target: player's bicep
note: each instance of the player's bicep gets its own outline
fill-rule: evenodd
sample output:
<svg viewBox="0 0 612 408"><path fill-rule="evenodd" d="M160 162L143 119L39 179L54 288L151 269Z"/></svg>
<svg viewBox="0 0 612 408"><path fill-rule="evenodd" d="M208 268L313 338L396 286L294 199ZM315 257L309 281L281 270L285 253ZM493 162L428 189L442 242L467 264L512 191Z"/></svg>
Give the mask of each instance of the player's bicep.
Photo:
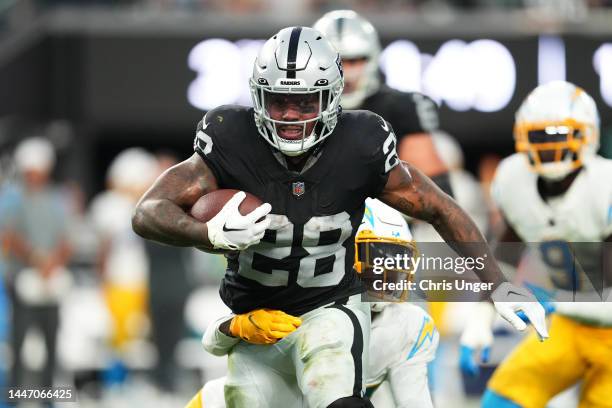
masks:
<svg viewBox="0 0 612 408"><path fill-rule="evenodd" d="M181 207L186 208L190 207L202 196L217 189L217 181L213 173L198 153L194 153L191 157L165 171L145 194L142 199L144 201L151 199L164 199L169 200Z"/></svg>

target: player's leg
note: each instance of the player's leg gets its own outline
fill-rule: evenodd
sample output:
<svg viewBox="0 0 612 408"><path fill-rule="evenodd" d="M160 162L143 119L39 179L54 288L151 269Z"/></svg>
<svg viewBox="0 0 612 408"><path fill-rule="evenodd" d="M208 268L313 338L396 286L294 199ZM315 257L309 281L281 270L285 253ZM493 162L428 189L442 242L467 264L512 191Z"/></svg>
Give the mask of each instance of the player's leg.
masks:
<svg viewBox="0 0 612 408"><path fill-rule="evenodd" d="M363 397L365 373L369 343L370 317L368 304L360 303L359 296L355 296L345 305L334 305L320 308L301 316L302 324L293 337L294 345L293 354L299 386L310 408L318 408L367 407L372 405Z"/></svg>
<svg viewBox="0 0 612 408"><path fill-rule="evenodd" d="M38 323L42 330L47 354L47 360L43 369L42 378L42 385L45 387L53 387L53 377L55 372L57 356L56 350L57 340L57 333L59 325L59 307L54 305L42 307L38 312L39 319Z"/></svg>
<svg viewBox="0 0 612 408"><path fill-rule="evenodd" d="M26 370L22 356L22 349L28 329L33 324L33 316L31 308L25 305L17 296L13 291L14 298L13 299L12 321L11 334L13 362L10 380L11 386L18 387L23 384L24 377Z"/></svg>
<svg viewBox="0 0 612 408"><path fill-rule="evenodd" d="M589 363L584 379L583 384L579 407L582 408L607 408L612 407L612 400L611 396L612 384L612 328L600 328L581 325L578 329L577 336L582 352L586 357Z"/></svg>
<svg viewBox="0 0 612 408"><path fill-rule="evenodd" d="M488 392L482 403L483 408L498 407L504 399L510 401L521 407L526 408L544 407L552 397L573 384L585 373L587 363L580 353L579 346L576 340L576 323L557 315L553 315L550 330L550 338L544 342L540 342L535 332L531 333L527 337L496 370L488 384Z"/></svg>
<svg viewBox="0 0 612 408"><path fill-rule="evenodd" d="M236 408L249 408L302 407L302 396L296 383L293 365L290 357L282 352L283 346L278 343L274 345L258 345L241 342L234 347L228 357L228 372L224 387L225 404L229 407Z"/></svg>

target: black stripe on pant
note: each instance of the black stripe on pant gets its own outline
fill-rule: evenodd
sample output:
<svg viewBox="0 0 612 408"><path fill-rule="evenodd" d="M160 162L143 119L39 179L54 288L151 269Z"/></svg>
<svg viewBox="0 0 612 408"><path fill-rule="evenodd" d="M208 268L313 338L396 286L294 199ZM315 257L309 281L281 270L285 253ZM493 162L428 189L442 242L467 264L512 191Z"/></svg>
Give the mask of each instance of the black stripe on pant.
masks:
<svg viewBox="0 0 612 408"><path fill-rule="evenodd" d="M358 397L362 397L362 376L363 370L362 366L363 346L363 334L361 326L357 317L353 311L341 304L335 304L327 307L329 308L335 308L340 310L347 314L353 325L354 332L353 339L353 343L351 349L351 353L354 361L355 371L355 377L353 391L353 396Z"/></svg>

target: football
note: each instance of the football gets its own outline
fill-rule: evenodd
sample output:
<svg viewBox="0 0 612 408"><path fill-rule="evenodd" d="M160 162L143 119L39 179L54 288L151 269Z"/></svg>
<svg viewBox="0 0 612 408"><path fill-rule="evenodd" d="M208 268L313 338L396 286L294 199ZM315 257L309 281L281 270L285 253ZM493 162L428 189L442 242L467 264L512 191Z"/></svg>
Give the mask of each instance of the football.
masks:
<svg viewBox="0 0 612 408"><path fill-rule="evenodd" d="M192 207L190 211L191 216L202 222L207 222L217 214L223 207L239 190L231 189L220 189L209 193L199 198L197 202ZM251 212L262 204L263 204L262 200L252 194L246 192L246 196L239 206L239 210L242 215L246 215Z"/></svg>

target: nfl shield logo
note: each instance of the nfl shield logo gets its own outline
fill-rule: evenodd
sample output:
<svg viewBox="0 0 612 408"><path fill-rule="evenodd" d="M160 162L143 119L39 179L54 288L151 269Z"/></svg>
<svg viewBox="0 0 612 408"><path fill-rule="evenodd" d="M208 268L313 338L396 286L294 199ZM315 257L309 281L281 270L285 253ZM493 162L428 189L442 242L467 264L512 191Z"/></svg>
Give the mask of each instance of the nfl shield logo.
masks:
<svg viewBox="0 0 612 408"><path fill-rule="evenodd" d="M292 192L294 196L298 197L302 196L305 192L305 183L303 182L293 182L292 185Z"/></svg>

